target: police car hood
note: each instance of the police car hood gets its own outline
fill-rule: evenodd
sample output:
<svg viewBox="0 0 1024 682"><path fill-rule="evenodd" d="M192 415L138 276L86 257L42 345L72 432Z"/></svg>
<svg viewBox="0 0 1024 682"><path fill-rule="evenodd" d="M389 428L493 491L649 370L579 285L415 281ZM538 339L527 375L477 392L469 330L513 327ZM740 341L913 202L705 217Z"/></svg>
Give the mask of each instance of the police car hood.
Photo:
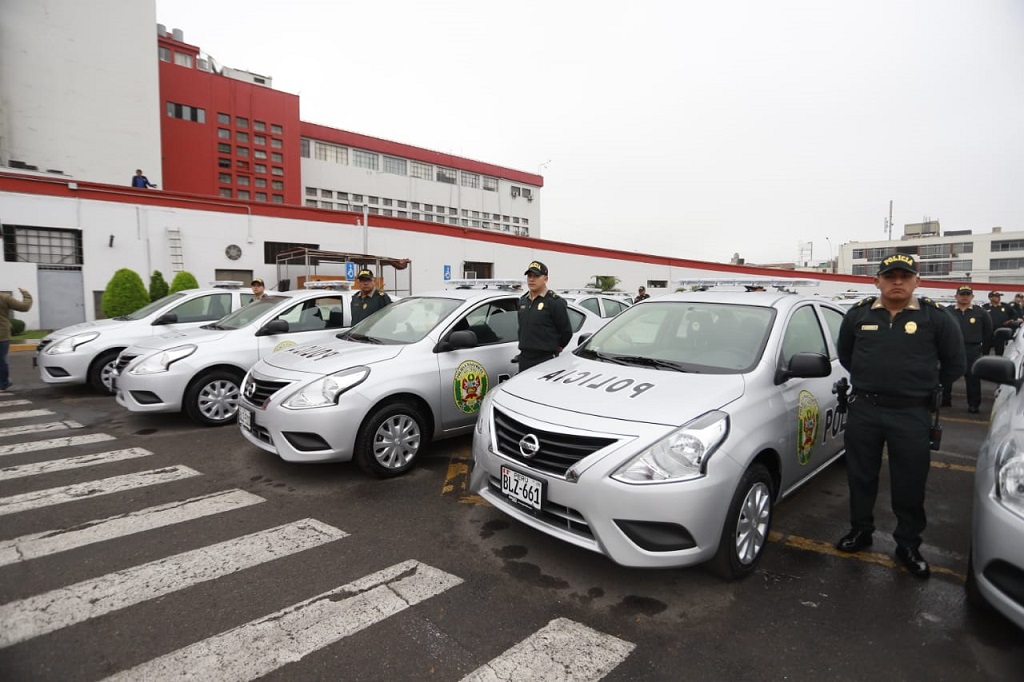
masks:
<svg viewBox="0 0 1024 682"><path fill-rule="evenodd" d="M236 330L205 329L201 328L192 328L188 329L169 331L159 335L139 340L130 348L142 350L162 350L186 344L199 343L208 343L222 338Z"/></svg>
<svg viewBox="0 0 1024 682"><path fill-rule="evenodd" d="M325 375L358 365L368 365L392 359L408 346L398 345L377 345L341 340L328 342L310 343L287 348L265 357L262 363L279 369Z"/></svg>
<svg viewBox="0 0 1024 682"><path fill-rule="evenodd" d="M51 340L61 339L72 336L76 334L94 331L101 332L109 332L120 328L128 324L129 320L111 319L102 319L93 321L80 323L59 329L47 335L46 339Z"/></svg>
<svg viewBox="0 0 1024 682"><path fill-rule="evenodd" d="M559 418L550 416L553 409L613 419L674 426L679 426L710 410L718 409L740 398L744 394L745 378L740 374L710 374L688 373L596 361L571 355L564 355L517 375L502 385L502 391L538 405L537 417L557 422Z"/></svg>

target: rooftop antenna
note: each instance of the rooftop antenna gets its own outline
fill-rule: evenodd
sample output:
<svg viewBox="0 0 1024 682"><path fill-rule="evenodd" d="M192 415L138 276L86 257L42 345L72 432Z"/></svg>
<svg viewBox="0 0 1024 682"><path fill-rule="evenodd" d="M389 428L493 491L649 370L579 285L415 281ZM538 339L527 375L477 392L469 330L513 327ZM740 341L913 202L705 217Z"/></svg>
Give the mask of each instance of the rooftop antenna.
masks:
<svg viewBox="0 0 1024 682"><path fill-rule="evenodd" d="M885 229L887 233L887 239L891 241L892 237L892 225L893 227L892 214L893 202L894 201L890 200L889 205L889 215L885 222Z"/></svg>

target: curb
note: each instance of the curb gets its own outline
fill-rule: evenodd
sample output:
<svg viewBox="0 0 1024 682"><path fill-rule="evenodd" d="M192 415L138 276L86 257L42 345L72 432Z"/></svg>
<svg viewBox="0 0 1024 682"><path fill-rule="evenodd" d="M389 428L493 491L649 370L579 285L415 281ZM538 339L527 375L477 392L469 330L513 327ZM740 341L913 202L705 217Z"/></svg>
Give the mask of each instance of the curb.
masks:
<svg viewBox="0 0 1024 682"><path fill-rule="evenodd" d="M19 343L13 343L13 341L9 347L10 352L21 351L35 351L37 347L38 343L29 343L25 342Z"/></svg>

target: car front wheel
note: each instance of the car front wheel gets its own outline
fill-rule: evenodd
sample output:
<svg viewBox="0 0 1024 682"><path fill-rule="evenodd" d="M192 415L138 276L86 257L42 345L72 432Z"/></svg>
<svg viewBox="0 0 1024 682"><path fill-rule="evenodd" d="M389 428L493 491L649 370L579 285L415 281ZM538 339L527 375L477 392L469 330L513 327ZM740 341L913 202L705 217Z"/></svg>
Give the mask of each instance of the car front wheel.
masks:
<svg viewBox="0 0 1024 682"><path fill-rule="evenodd" d="M112 349L102 353L95 358L91 364L88 371L88 382L94 390L104 394L113 395L115 391L112 384L112 380L118 356L122 349Z"/></svg>
<svg viewBox="0 0 1024 682"><path fill-rule="evenodd" d="M396 477L405 473L412 468L419 454L430 439L425 431L425 420L417 407L411 404L399 402L378 407L364 422L356 440L354 457L357 463L365 472L380 478Z"/></svg>
<svg viewBox="0 0 1024 682"><path fill-rule="evenodd" d="M206 426L218 426L232 423L237 417L240 383L241 385L242 375L226 370L215 370L201 375L186 390L184 404L185 411L193 421Z"/></svg>
<svg viewBox="0 0 1024 682"><path fill-rule="evenodd" d="M717 552L711 563L712 571L729 580L746 577L754 571L763 553L771 525L773 501L772 480L768 471L762 464L754 464L744 472L731 501Z"/></svg>

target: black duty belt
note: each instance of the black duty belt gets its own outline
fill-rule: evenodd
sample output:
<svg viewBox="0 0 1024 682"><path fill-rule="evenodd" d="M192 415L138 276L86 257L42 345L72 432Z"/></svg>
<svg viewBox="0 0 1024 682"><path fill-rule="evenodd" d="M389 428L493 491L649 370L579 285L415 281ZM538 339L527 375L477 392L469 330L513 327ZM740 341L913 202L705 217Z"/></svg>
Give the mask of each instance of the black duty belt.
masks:
<svg viewBox="0 0 1024 682"><path fill-rule="evenodd" d="M864 399L874 406L888 408L900 408L931 407L934 399L932 396L920 397L912 397L891 395L865 392L853 389L852 396L856 396L856 399Z"/></svg>

